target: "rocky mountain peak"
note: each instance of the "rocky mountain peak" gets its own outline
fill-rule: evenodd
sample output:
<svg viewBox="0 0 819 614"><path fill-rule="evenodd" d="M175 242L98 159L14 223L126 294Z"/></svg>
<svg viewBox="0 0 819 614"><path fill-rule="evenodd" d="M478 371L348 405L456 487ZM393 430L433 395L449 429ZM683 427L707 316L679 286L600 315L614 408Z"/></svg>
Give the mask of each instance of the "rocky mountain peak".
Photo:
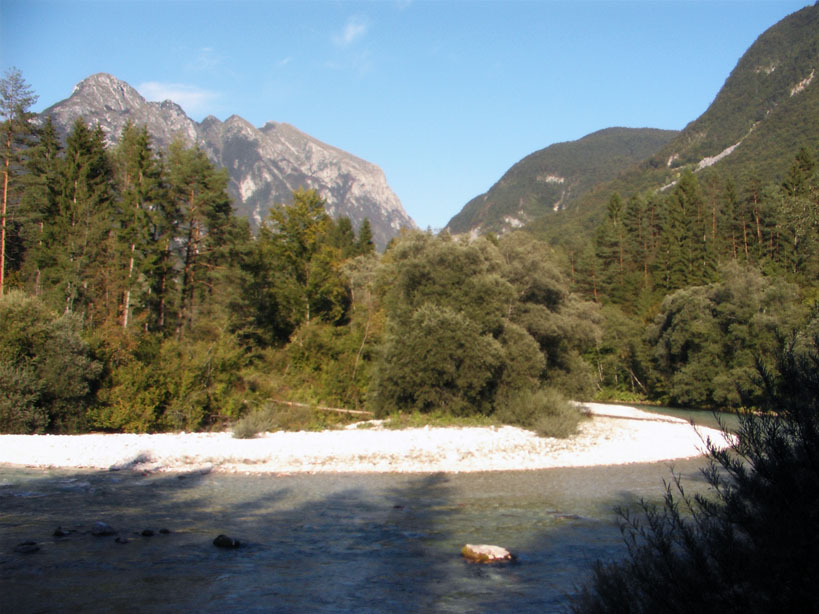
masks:
<svg viewBox="0 0 819 614"><path fill-rule="evenodd" d="M326 201L328 213L334 216L348 216L357 229L366 217L371 223L375 243L381 250L403 228L415 228L414 223L388 185L383 172L379 167L342 150L322 142L286 123L268 122L260 129L238 115L233 115L223 122L211 115L198 123L189 118L181 107L172 101L148 102L129 84L105 73L98 73L87 78L76 86L71 97L46 109L42 115L51 117L58 129L64 136L79 117L87 123L100 123L110 144L115 144L127 122L147 127L156 148L165 149L176 138L201 146L214 163L227 169L230 177L229 189L237 213L248 217L253 227L258 227L267 216L271 207L292 201L292 191L303 187L316 189Z"/></svg>

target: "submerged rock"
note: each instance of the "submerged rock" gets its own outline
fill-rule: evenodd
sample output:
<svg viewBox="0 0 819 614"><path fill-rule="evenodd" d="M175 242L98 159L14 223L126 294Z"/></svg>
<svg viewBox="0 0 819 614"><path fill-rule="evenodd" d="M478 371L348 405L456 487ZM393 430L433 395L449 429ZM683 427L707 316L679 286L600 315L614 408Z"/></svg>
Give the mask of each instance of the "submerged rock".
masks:
<svg viewBox="0 0 819 614"><path fill-rule="evenodd" d="M515 558L509 551L502 547L493 545L479 545L467 544L462 548L461 553L464 558L471 562L478 563L489 563L505 561L510 561Z"/></svg>
<svg viewBox="0 0 819 614"><path fill-rule="evenodd" d="M95 536L108 536L115 535L116 531L112 527L106 523L101 521L98 521L93 524L91 531L91 534Z"/></svg>
<svg viewBox="0 0 819 614"><path fill-rule="evenodd" d="M154 535L154 531L151 529L145 529L141 532L141 536L148 537L150 537Z"/></svg>
<svg viewBox="0 0 819 614"><path fill-rule="evenodd" d="M73 533L73 530L69 529L68 530L64 529L60 526L58 526L53 533L54 538L55 537L65 537Z"/></svg>
<svg viewBox="0 0 819 614"><path fill-rule="evenodd" d="M36 542L32 541L25 541L15 546L13 550L17 553L26 554L30 554L36 552L40 550L40 546Z"/></svg>
<svg viewBox="0 0 819 614"><path fill-rule="evenodd" d="M213 541L213 544L218 547L223 548L238 548L241 546L241 542L239 540L230 537L223 534L219 534Z"/></svg>

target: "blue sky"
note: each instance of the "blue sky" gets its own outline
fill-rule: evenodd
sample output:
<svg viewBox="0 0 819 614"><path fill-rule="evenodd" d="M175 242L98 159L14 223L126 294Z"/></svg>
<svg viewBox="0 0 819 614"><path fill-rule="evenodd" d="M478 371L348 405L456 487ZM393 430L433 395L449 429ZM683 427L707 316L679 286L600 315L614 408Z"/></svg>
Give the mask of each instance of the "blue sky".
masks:
<svg viewBox="0 0 819 614"><path fill-rule="evenodd" d="M409 214L422 227L442 228L470 199L490 188L511 165L535 150L612 126L680 129L706 110L740 57L765 29L811 2L805 0L745 1L666 0L484 1L383 0L379 2L303 1L0 0L0 70L17 67L40 97L36 111L69 97L75 84L95 72L108 72L131 84L150 100L174 99L196 121L211 114L223 120L236 113L259 127L268 121L287 122L314 137L379 165Z"/></svg>

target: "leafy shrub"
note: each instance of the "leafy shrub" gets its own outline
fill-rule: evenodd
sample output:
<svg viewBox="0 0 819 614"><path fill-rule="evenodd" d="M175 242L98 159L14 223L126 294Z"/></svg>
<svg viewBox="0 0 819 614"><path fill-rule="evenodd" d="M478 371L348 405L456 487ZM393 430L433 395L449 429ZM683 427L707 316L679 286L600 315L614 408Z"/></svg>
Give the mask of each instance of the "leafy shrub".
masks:
<svg viewBox="0 0 819 614"><path fill-rule="evenodd" d="M101 363L94 359L88 345L81 336L81 322L71 314L58 315L51 311L38 299L19 292L12 292L0 298L0 399L0 431L26 433L49 431L54 432L74 432L82 430L86 423L86 412L95 403L95 392L102 369Z"/></svg>
<svg viewBox="0 0 819 614"><path fill-rule="evenodd" d="M726 450L709 446L710 466L703 472L714 491L709 495L687 496L678 478L676 495L669 485L662 507L642 502L638 513L620 510L628 554L624 561L595 564L592 580L582 590L572 606L574 612L694 613L807 612L819 609L816 586L819 581L819 509L816 504L819 484L819 337L814 337L812 353L799 352L794 342L778 359L778 374L772 375L760 368L759 386L765 390L768 408L777 412L740 414L736 443Z"/></svg>
<svg viewBox="0 0 819 614"><path fill-rule="evenodd" d="M240 415L245 405L243 370L251 360L246 351L233 336L218 331L204 338L165 339L159 343L153 338L140 339L132 353L124 357L112 369L106 389L101 396L102 406L94 412L94 423L101 428L130 432L151 432L171 430L184 430L191 431L222 426Z"/></svg>
<svg viewBox="0 0 819 614"><path fill-rule="evenodd" d="M290 431L299 430L313 430L322 428L333 422L333 417L312 410L308 407L273 402L252 411L234 423L233 428L233 437L241 439L252 438L262 433L280 430Z"/></svg>
<svg viewBox="0 0 819 614"><path fill-rule="evenodd" d="M496 414L496 418L501 422L533 430L540 436L549 437L566 438L576 433L583 418L583 414L559 392L550 388L544 388L534 391L523 391L512 395L503 402Z"/></svg>

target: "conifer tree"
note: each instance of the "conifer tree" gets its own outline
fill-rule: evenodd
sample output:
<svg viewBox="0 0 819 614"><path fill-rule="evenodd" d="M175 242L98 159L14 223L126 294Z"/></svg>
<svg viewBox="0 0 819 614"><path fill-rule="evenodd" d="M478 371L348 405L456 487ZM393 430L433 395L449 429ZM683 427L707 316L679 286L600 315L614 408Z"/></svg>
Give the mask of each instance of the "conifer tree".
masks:
<svg viewBox="0 0 819 614"><path fill-rule="evenodd" d="M221 246L220 239L230 223L231 209L227 190L227 171L216 169L199 147L188 149L178 140L170 145L168 160L168 179L179 248L181 275L176 331L179 338L184 330L189 330L193 324L196 290L201 287L206 293Z"/></svg>
<svg viewBox="0 0 819 614"><path fill-rule="evenodd" d="M374 252L376 247L374 246L372 228L369 219L365 218L359 228L355 246L355 251L356 255L366 255Z"/></svg>
<svg viewBox="0 0 819 614"><path fill-rule="evenodd" d="M0 297L4 293L5 287L6 255L6 246L8 223L11 208L19 198L19 191L14 181L23 170L23 153L28 146L33 131L30 121L32 114L28 110L38 99L24 79L19 69L11 68L0 81L0 134L0 144L3 162L2 202L0 206Z"/></svg>
<svg viewBox="0 0 819 614"><path fill-rule="evenodd" d="M121 289L120 321L123 328L128 328L135 295L139 291L137 280L145 268L145 263L156 258L151 258L151 252L162 248L151 231L155 224L152 219L162 214L164 193L161 162L152 150L150 137L145 127L139 128L128 122L123 130L114 157L119 196L116 209L118 238L117 253Z"/></svg>
<svg viewBox="0 0 819 614"><path fill-rule="evenodd" d="M43 268L48 268L52 256L44 243L44 229L55 220L58 213L58 202L61 189L62 149L56 130L50 117L37 132L37 143L30 150L26 165L28 173L23 196L21 217L25 250L22 274L34 295L39 296L42 291L41 273Z"/></svg>
<svg viewBox="0 0 819 614"><path fill-rule="evenodd" d="M78 118L67 138L64 157L61 164L60 185L56 210L43 228L43 246L49 253L44 283L52 289L52 298L55 308L68 312L79 312L90 317L90 321L98 323L116 311L115 300L110 294L111 208L111 168L104 144L104 136L100 128L90 129Z"/></svg>

